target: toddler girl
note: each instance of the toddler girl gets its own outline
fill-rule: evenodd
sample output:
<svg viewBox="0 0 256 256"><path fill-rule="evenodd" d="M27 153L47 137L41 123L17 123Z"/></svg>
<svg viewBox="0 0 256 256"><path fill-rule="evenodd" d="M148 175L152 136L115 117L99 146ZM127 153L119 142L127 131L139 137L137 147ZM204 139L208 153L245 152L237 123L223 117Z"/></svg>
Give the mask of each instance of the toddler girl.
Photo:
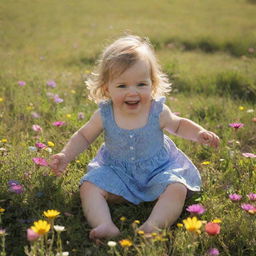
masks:
<svg viewBox="0 0 256 256"><path fill-rule="evenodd" d="M91 239L109 238L119 234L119 230L112 220L107 202L128 201L135 204L147 201L157 201L150 215L144 224L140 227L146 234L172 225L181 214L186 196L188 191L199 191L201 183L200 175L197 169L184 153L179 150L172 141L162 132L165 130L178 136L212 146L217 147L219 142L218 136L195 123L190 120L176 116L171 111L164 103L165 99L162 95L170 90L167 76L162 73L157 61L152 47L148 41L137 36L126 36L119 39L104 50L96 70L87 82L90 98L99 103L99 108L92 116L89 121L74 134L61 152L51 157L50 166L56 175L61 175L69 162L82 152L103 132L105 140L94 159L88 164L88 171L81 180L80 192L83 210L86 217L92 228L90 235Z"/></svg>

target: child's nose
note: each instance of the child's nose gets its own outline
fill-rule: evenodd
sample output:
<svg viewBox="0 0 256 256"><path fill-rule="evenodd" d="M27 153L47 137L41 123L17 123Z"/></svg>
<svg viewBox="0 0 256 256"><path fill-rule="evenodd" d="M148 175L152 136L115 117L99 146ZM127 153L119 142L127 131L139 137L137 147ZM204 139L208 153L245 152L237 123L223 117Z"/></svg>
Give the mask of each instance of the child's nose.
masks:
<svg viewBox="0 0 256 256"><path fill-rule="evenodd" d="M130 86L129 89L128 93L131 94L137 94L137 90L136 86Z"/></svg>

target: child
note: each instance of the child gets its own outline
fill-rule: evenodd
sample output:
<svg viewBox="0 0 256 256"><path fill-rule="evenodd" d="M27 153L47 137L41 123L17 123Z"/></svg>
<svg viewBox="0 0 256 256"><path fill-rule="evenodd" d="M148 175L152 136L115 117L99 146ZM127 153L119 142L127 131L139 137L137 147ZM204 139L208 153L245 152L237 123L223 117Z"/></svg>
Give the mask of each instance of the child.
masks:
<svg viewBox="0 0 256 256"><path fill-rule="evenodd" d="M127 201L137 204L158 199L147 221L139 228L147 234L169 226L173 224L181 214L186 196L188 191L199 191L201 183L200 173L184 153L177 149L175 145L163 132L164 130L187 139L212 146L217 147L219 142L218 136L187 119L176 116L171 111L164 103L164 97L158 97L169 91L169 85L167 77L162 73L158 64L152 47L148 41L136 36L126 36L119 39L105 49L99 62L96 71L86 83L90 92L90 98L99 103L99 107L88 122L75 133L61 152L51 157L50 166L56 175L61 175L70 161L86 149L104 131L105 141L96 156L88 165L88 171L81 180L80 193L84 214L92 228L89 235L92 240L117 236L120 232L112 220L107 202L114 202Z"/></svg>

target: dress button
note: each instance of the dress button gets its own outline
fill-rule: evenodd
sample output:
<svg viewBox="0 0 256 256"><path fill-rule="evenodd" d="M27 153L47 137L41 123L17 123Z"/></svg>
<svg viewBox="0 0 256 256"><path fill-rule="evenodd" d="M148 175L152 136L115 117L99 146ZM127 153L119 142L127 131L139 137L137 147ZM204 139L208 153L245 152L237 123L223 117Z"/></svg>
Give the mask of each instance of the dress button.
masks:
<svg viewBox="0 0 256 256"><path fill-rule="evenodd" d="M134 156L133 158L132 156L131 160L135 160Z"/></svg>
<svg viewBox="0 0 256 256"><path fill-rule="evenodd" d="M130 138L133 138L133 135L130 135Z"/></svg>
<svg viewBox="0 0 256 256"><path fill-rule="evenodd" d="M132 146L130 146L130 150L133 150L135 148Z"/></svg>

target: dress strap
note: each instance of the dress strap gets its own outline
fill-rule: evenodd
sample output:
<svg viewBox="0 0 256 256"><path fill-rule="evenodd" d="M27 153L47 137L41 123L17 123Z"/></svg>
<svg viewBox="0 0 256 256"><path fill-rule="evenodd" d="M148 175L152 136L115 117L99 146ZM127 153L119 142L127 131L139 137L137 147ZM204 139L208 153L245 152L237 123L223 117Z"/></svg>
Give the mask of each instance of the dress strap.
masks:
<svg viewBox="0 0 256 256"><path fill-rule="evenodd" d="M103 126L106 128L108 125L108 123L110 119L111 111L110 109L111 105L111 101L106 101L108 100L104 101L103 101L99 103L99 106L101 115L103 122Z"/></svg>
<svg viewBox="0 0 256 256"><path fill-rule="evenodd" d="M166 100L167 99L163 96L159 98L154 100L154 105L152 113L153 115L158 117L161 112L162 112L163 108L163 104L164 104Z"/></svg>

